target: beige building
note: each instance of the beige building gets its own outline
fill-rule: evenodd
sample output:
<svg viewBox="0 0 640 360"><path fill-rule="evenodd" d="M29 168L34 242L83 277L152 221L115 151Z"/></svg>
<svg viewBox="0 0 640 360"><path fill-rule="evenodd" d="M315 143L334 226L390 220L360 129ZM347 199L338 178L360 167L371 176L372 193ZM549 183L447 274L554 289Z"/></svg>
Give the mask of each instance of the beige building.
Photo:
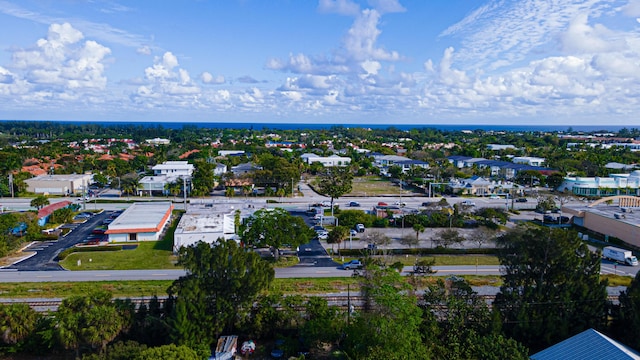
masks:
<svg viewBox="0 0 640 360"><path fill-rule="evenodd" d="M563 206L562 209L563 214L569 214L573 215L573 223L575 224L604 235L607 237L614 237L619 239L632 246L640 248L640 197L630 196L612 196L614 197L603 198L590 204L582 206Z"/></svg>
<svg viewBox="0 0 640 360"><path fill-rule="evenodd" d="M92 182L93 174L70 174L68 175L43 175L28 179L24 181L27 186L27 191L36 194L65 195L81 195L85 190L88 185Z"/></svg>

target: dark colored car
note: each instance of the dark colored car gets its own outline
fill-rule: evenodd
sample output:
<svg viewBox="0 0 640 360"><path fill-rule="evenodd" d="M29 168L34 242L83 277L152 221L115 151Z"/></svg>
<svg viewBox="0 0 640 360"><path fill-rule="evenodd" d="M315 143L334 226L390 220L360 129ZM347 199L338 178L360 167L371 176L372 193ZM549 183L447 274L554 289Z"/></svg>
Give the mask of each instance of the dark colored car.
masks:
<svg viewBox="0 0 640 360"><path fill-rule="evenodd" d="M355 201L351 201L349 204L350 207L359 207L360 205L361 204Z"/></svg>
<svg viewBox="0 0 640 360"><path fill-rule="evenodd" d="M528 202L527 198L518 198L514 201L523 203L525 202Z"/></svg>

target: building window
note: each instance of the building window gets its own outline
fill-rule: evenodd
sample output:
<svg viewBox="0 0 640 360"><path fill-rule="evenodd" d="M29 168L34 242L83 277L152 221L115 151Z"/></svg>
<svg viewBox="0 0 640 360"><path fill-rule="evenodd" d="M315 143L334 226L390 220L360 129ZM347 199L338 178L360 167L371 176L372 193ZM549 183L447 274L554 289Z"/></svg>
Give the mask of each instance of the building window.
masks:
<svg viewBox="0 0 640 360"><path fill-rule="evenodd" d="M132 241L137 241L137 233L130 233L129 236L129 240Z"/></svg>

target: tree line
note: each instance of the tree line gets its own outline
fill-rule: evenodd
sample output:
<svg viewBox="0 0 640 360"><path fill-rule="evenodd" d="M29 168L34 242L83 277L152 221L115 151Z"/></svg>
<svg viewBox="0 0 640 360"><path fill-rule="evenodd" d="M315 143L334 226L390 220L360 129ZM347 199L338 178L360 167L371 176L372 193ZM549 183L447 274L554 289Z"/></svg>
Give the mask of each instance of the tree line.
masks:
<svg viewBox="0 0 640 360"><path fill-rule="evenodd" d="M301 350L313 358L327 357L328 351L338 351L344 359L527 359L529 355L589 328L595 328L639 350L640 342L636 336L640 328L640 275L633 280L630 287L621 293L619 305L607 301L606 280L600 277L600 254L591 252L573 231L527 225L515 228L498 237L499 257L504 269L501 286L494 302L490 304L473 290L464 278L438 278L430 282L430 277L418 275L403 276L381 258L365 258L365 269L357 274L357 291L362 298L362 306L343 308L330 305L321 297L284 294L270 287L275 276L271 265L255 253L230 241L221 240L216 244L199 243L180 250L178 263L186 269L186 275L176 280L168 290L169 297L162 301L155 299L138 307L130 300L111 299L111 294L103 291L64 299L56 312L37 313L25 304L7 304L0 306L0 330L3 353L56 354L81 359L202 359L207 357L220 335L238 334L241 339L253 339L261 346L279 338L287 355L297 356Z"/></svg>

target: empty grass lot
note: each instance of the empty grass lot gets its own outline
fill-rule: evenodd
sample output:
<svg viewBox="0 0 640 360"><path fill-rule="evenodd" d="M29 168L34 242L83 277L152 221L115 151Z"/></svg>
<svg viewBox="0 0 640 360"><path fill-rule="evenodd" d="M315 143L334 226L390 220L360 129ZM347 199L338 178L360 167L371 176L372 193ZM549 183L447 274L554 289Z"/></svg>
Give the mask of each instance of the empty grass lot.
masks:
<svg viewBox="0 0 640 360"><path fill-rule="evenodd" d="M353 179L351 192L345 196L367 196L390 195L400 195L400 187L391 183L388 178L379 177L377 176L366 176L364 177L357 177ZM403 194L409 194L409 192L403 189Z"/></svg>
<svg viewBox="0 0 640 360"><path fill-rule="evenodd" d="M172 254L172 237L165 237L165 239L155 242L139 242L136 249L129 250L90 252L80 252L72 253L59 263L66 269L71 270L131 270L154 269L176 269L175 263L178 258Z"/></svg>

